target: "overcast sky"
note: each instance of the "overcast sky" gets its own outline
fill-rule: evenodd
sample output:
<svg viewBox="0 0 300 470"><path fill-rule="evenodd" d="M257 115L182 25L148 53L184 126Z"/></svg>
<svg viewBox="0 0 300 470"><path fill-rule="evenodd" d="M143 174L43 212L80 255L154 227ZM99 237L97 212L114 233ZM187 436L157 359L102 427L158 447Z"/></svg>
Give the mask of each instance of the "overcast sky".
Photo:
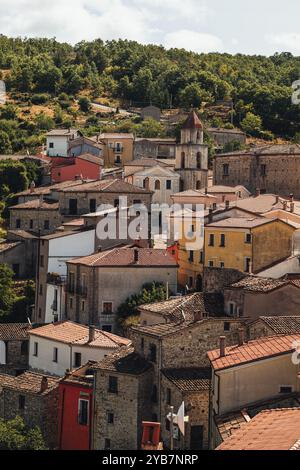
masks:
<svg viewBox="0 0 300 470"><path fill-rule="evenodd" d="M161 44L168 48L177 47L198 52L220 51L221 52L271 55L275 52L288 51L300 56L300 0L142 0L0 0L0 32L10 36L55 37L60 41L66 41L73 44L82 40L91 40L99 37L105 40L125 38L145 43Z"/></svg>

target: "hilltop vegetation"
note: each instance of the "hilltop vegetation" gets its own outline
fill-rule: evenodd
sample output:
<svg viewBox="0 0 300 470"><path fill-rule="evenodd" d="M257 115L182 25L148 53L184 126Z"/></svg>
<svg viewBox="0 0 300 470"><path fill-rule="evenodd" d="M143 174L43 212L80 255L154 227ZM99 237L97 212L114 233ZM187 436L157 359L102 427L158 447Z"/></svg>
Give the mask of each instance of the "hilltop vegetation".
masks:
<svg viewBox="0 0 300 470"><path fill-rule="evenodd" d="M111 127L121 124L112 119L104 124L101 113L92 112L90 102L94 101L126 107L130 104L139 107L152 103L165 108L172 106L189 109L191 105L200 110L204 119L207 117L206 108L219 100L234 100L234 124L243 128L250 134L271 139L273 135L291 139L300 137L296 135L300 122L300 107L291 104L291 83L300 78L300 58L288 53L276 54L272 57L220 54L198 54L177 49L167 50L160 46L142 45L132 41L114 41L104 42L100 39L90 42L83 41L74 46L51 39L14 39L0 36L0 76L6 83L11 103L0 109L0 153L18 152L25 148L31 150L42 144L44 132L56 126L82 125L88 135L107 125ZM140 123L128 121L120 126L127 129ZM159 136L167 132L162 127L155 130ZM147 128L139 130L140 134L150 132Z"/></svg>

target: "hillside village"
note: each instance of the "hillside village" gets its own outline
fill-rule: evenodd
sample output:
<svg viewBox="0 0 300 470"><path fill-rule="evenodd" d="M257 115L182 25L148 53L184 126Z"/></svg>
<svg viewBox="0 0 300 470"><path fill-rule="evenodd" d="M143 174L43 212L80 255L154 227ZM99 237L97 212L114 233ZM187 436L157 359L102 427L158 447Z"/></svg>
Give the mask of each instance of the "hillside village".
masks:
<svg viewBox="0 0 300 470"><path fill-rule="evenodd" d="M174 449L181 450L265 448L270 426L274 435L274 448L291 449L298 440L300 397L297 354L300 338L300 146L295 143L273 143L224 152L233 141L246 145L247 136L239 129L208 129L193 108L180 125L180 138L136 137L133 133L105 132L87 137L77 128L57 128L47 132L45 148L33 155L13 155L14 160L35 162L41 170L41 182L31 181L28 188L14 195L14 202L8 205L9 216L5 238L0 244L0 262L12 270L15 285L24 286L30 279L35 281L35 297L19 321L9 317L0 324L0 418L9 421L20 415L28 428L39 427L47 448L66 450L101 450ZM152 237L148 230L136 238L118 233L114 239L99 239L97 227L113 214L118 222L132 205L144 206L150 219L153 204L181 204L193 240L201 223L202 245L191 247L186 233L177 234L175 229L165 237ZM217 150L210 168L208 144L204 140L204 132L209 132ZM160 110L152 106L143 111L154 119L161 119ZM176 419L183 402L185 418L183 426ZM127 207L120 207L120 197L126 197ZM172 223L179 215L176 211L169 216Z"/></svg>

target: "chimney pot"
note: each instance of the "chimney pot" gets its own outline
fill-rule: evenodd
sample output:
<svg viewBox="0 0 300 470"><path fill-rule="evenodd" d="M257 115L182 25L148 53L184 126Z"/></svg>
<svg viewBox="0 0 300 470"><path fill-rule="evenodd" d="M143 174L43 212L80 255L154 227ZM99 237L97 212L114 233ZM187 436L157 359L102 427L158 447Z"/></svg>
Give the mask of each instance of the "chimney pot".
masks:
<svg viewBox="0 0 300 470"><path fill-rule="evenodd" d="M238 342L239 346L242 346L244 343L244 328L239 328L238 330L238 334L239 340Z"/></svg>
<svg viewBox="0 0 300 470"><path fill-rule="evenodd" d="M220 357L225 357L225 345L226 337L224 336L220 336Z"/></svg>
<svg viewBox="0 0 300 470"><path fill-rule="evenodd" d="M89 328L89 343L93 342L95 340L95 336L96 330L94 325L90 325Z"/></svg>
<svg viewBox="0 0 300 470"><path fill-rule="evenodd" d="M290 195L290 201L293 202L294 200L294 195L292 192Z"/></svg>
<svg viewBox="0 0 300 470"><path fill-rule="evenodd" d="M274 200L276 200L276 204L280 203L279 202L279 197L280 196L276 195L276 199Z"/></svg>
<svg viewBox="0 0 300 470"><path fill-rule="evenodd" d="M45 376L43 376L41 382L41 389L40 387L41 393L45 392L48 388L48 378Z"/></svg>
<svg viewBox="0 0 300 470"><path fill-rule="evenodd" d="M228 209L229 209L230 205L230 201L228 200L226 200L225 203L225 208Z"/></svg>
<svg viewBox="0 0 300 470"><path fill-rule="evenodd" d="M139 251L136 247L134 250L134 262L137 263L138 263L139 259Z"/></svg>
<svg viewBox="0 0 300 470"><path fill-rule="evenodd" d="M209 210L208 220L210 224L213 220L213 210L211 207Z"/></svg>

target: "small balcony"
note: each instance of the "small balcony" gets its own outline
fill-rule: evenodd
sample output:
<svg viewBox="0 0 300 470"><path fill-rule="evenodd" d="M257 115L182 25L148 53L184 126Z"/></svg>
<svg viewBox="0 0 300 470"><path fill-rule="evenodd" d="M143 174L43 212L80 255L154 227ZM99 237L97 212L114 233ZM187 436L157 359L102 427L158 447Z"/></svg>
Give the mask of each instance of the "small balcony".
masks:
<svg viewBox="0 0 300 470"><path fill-rule="evenodd" d="M57 274L58 273L48 273L47 276L47 283L50 284L57 286L60 286L65 285L66 281L66 276Z"/></svg>

